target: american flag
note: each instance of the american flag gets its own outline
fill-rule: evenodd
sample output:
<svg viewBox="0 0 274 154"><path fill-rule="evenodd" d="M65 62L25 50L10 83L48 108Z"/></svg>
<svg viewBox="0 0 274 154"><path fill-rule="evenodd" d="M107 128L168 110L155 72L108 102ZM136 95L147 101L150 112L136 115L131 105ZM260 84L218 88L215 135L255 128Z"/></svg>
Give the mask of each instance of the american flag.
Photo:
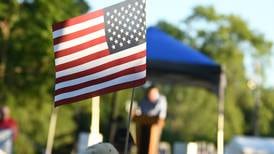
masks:
<svg viewBox="0 0 274 154"><path fill-rule="evenodd" d="M146 76L146 49L145 0L128 0L121 3L93 12L88 13L53 25L53 36L55 60L55 67L56 73L54 102L56 106L71 103L92 97L102 95L108 93L141 85L145 82Z"/></svg>

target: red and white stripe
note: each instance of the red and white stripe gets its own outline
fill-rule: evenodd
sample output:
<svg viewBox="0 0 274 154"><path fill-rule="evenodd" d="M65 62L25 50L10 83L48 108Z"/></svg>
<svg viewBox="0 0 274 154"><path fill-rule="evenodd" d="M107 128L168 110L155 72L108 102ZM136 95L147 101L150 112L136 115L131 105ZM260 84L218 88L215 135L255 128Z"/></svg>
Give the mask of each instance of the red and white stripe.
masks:
<svg viewBox="0 0 274 154"><path fill-rule="evenodd" d="M123 89L140 85L145 82L146 74L146 43L118 52L110 55L105 35L104 14L104 10L98 10L100 11L93 12L64 21L53 26L53 32L56 76L55 93L55 105L59 105L71 103L95 96L96 96Z"/></svg>

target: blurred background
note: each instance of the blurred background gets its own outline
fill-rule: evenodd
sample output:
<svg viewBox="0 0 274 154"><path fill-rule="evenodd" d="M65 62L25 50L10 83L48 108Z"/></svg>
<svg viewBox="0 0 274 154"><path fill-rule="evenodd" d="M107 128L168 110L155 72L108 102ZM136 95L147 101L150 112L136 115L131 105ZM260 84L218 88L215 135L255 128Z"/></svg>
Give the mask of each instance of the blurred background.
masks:
<svg viewBox="0 0 274 154"><path fill-rule="evenodd" d="M200 51L223 66L227 79L227 86L225 96L225 143L229 143L235 136L251 136L274 137L274 57L274 53L272 45L274 41L274 20L273 0L250 1L246 0L239 1L219 0L174 0L170 1L158 0L147 0L147 25L157 27L179 40ZM15 141L15 153L43 153L46 145L50 116L53 106L54 63L53 56L51 27L53 23L120 2L122 0L65 0L59 1L37 0L0 0L0 105L8 105L13 118L17 121L18 129L18 135ZM216 145L217 101L215 95L204 89L177 85L170 85L160 84L162 93L166 95L168 100L168 113L167 124L163 131L162 140L172 144L178 141L183 142L203 141ZM70 153L75 150L79 132L88 132L90 128L91 107L91 101L87 100L77 104L59 107L57 126L53 153ZM125 108L126 101L130 100L131 90L125 90L101 97L101 131L104 136L104 140L108 142L110 129L110 122L118 117L126 119L127 115ZM143 88L137 88L135 100L140 101L144 94Z"/></svg>

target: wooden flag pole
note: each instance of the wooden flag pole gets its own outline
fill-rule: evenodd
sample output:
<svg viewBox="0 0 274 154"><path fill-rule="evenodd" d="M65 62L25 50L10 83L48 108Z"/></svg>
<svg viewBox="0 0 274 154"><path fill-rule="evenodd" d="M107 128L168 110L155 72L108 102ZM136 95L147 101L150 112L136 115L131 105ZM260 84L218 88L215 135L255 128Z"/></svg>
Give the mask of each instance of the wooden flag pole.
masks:
<svg viewBox="0 0 274 154"><path fill-rule="evenodd" d="M128 154L128 148L129 134L131 120L132 114L133 101L134 101L135 88L132 89L132 94L131 99L129 113L128 117L127 130L125 144L124 154Z"/></svg>
<svg viewBox="0 0 274 154"><path fill-rule="evenodd" d="M45 154L52 154L52 150L54 142L55 131L56 129L57 116L58 108L53 108L52 114L51 115L49 129L47 142Z"/></svg>
<svg viewBox="0 0 274 154"><path fill-rule="evenodd" d="M88 146L91 146L99 143L103 141L103 137L100 133L100 126L99 128L100 124L100 98L98 95L97 97L93 97L92 100L92 109L91 109L92 111L91 124L89 137L88 142Z"/></svg>

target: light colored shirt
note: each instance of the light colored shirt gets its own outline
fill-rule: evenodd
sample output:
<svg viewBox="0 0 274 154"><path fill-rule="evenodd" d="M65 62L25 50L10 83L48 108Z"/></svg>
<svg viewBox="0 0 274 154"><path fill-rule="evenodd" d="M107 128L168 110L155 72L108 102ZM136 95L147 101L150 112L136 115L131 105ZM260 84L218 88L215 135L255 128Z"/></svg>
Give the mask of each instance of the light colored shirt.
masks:
<svg viewBox="0 0 274 154"><path fill-rule="evenodd" d="M140 106L141 110L141 114L143 114L149 116L159 116L159 118L164 119L166 118L167 112L167 101L165 96L160 95L157 101L155 102L150 102L149 100L145 99L141 101Z"/></svg>

